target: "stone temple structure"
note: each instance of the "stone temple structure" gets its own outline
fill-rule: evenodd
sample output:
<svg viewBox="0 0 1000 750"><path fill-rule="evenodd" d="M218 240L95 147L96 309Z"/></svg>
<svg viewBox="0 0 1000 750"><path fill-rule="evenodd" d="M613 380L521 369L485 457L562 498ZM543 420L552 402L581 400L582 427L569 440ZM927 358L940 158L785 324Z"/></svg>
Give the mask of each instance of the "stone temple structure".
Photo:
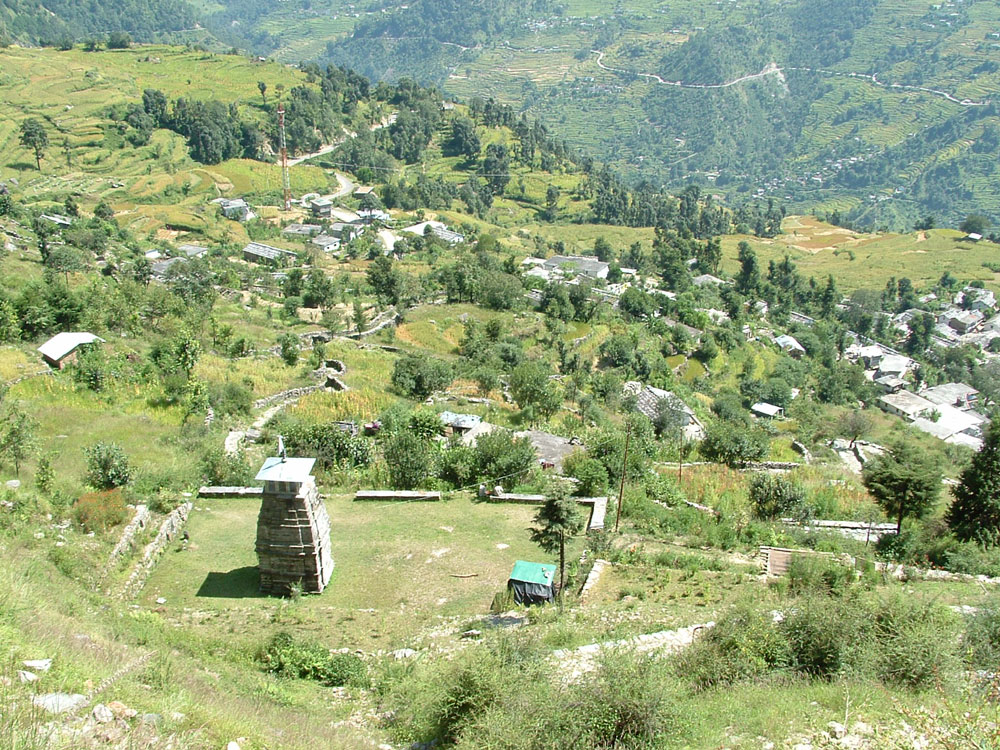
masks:
<svg viewBox="0 0 1000 750"><path fill-rule="evenodd" d="M259 564L261 592L284 597L291 594L293 584L301 584L303 593L321 593L328 583L334 566L331 550L329 517L319 495L312 472L315 458L287 458L281 448L282 456L267 458L255 479L263 482L262 502L258 520L256 548Z"/></svg>

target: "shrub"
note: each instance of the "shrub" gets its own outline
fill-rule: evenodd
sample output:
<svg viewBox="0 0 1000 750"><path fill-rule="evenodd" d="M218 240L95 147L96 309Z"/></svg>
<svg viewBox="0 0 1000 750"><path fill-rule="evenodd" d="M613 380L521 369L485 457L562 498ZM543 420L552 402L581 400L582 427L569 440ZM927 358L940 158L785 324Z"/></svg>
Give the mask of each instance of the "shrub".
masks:
<svg viewBox="0 0 1000 750"><path fill-rule="evenodd" d="M860 661L857 657L864 647L865 639L861 633L857 617L853 616L854 608L841 605L833 606L827 597L811 597L798 605L786 615L780 627L788 642L796 669L812 677L831 678L842 672L850 665Z"/></svg>
<svg viewBox="0 0 1000 750"><path fill-rule="evenodd" d="M951 679L957 668L955 621L951 613L935 602L925 602L900 594L878 601L872 615L878 647L877 676L885 682L899 684L914 688L927 687Z"/></svg>
<svg viewBox="0 0 1000 750"><path fill-rule="evenodd" d="M100 442L94 445L84 449L88 467L86 480L91 486L99 490L110 490L127 485L132 477L132 470L127 456L120 446L114 443Z"/></svg>
<svg viewBox="0 0 1000 750"><path fill-rule="evenodd" d="M221 384L212 383L209 387L209 402L217 416L232 415L249 415L251 411L253 402L253 392L243 384L232 382L226 382Z"/></svg>
<svg viewBox="0 0 1000 750"><path fill-rule="evenodd" d="M769 520L785 517L803 518L807 513L805 489L799 484L779 475L762 472L754 475L751 480L749 490L749 499L755 514L758 518Z"/></svg>
<svg viewBox="0 0 1000 750"><path fill-rule="evenodd" d="M840 596L846 593L855 583L856 578L853 568L828 558L805 555L794 555L790 563L787 578L789 593L796 594L814 593Z"/></svg>
<svg viewBox="0 0 1000 750"><path fill-rule="evenodd" d="M700 451L707 459L719 462L735 468L741 468L752 462L762 460L767 454L769 443L767 436L762 430L754 427L745 427L736 422L720 420L715 422L709 427L706 437L700 446Z"/></svg>
<svg viewBox="0 0 1000 750"><path fill-rule="evenodd" d="M211 447L203 456L201 460L201 473L204 480L208 485L225 486L246 486L252 480L253 472L248 462L244 451L240 450L230 455L222 447Z"/></svg>
<svg viewBox="0 0 1000 750"><path fill-rule="evenodd" d="M128 514L125 501L120 490L115 489L83 494L73 506L73 514L76 521L89 532L100 532L121 524L126 520Z"/></svg>
<svg viewBox="0 0 1000 750"><path fill-rule="evenodd" d="M384 448L384 456L388 470L390 483L394 489L408 490L418 486L429 474L431 463L430 447L427 442L411 432L404 431L391 436L386 442Z"/></svg>
<svg viewBox="0 0 1000 750"><path fill-rule="evenodd" d="M741 603L721 619L715 627L707 631L686 651L678 659L678 674L691 681L696 688L705 689L718 685L730 684L746 679L763 677L775 670L787 668L792 663L793 655L787 641L775 624L769 612L759 610L749 603Z"/></svg>
<svg viewBox="0 0 1000 750"><path fill-rule="evenodd" d="M589 497L601 495L607 491L609 479L607 471L602 462L588 456L582 452L575 452L564 461L564 473L579 480L574 493L583 497Z"/></svg>
<svg viewBox="0 0 1000 750"><path fill-rule="evenodd" d="M994 670L1000 661L1000 596L994 595L990 600L980 607L979 611L969 617L962 643L966 657L971 666L975 668Z"/></svg>
<svg viewBox="0 0 1000 750"><path fill-rule="evenodd" d="M326 686L339 687L348 685L361 687L368 686L367 666L357 655L348 653L332 653L327 649L317 644L296 642L289 633L282 631L274 635L270 640L257 654L257 661L265 672L287 677L313 680Z"/></svg>

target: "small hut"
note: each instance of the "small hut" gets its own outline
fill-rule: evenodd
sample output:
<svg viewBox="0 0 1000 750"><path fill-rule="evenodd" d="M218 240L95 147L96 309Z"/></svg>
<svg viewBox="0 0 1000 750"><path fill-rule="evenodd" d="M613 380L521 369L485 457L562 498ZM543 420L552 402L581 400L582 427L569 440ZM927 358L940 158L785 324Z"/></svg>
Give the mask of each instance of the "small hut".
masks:
<svg viewBox="0 0 1000 750"><path fill-rule="evenodd" d="M555 593L554 577L556 570L556 565L528 562L520 560L516 561L507 584L508 590L512 591L515 603L528 605L554 601Z"/></svg>

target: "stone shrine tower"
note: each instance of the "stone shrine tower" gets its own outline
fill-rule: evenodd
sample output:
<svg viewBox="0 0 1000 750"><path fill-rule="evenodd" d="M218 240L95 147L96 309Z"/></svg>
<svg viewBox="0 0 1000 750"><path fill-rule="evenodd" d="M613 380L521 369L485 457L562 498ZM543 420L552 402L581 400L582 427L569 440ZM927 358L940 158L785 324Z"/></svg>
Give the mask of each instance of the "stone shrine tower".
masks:
<svg viewBox="0 0 1000 750"><path fill-rule="evenodd" d="M266 459L255 480L264 482L261 507L258 519L256 549L259 562L260 588L263 593L282 596L290 595L293 584L300 583L304 593L321 593L328 583L334 566L331 550L329 517L319 495L312 472L315 458L287 458L279 437L279 452L283 455Z"/></svg>

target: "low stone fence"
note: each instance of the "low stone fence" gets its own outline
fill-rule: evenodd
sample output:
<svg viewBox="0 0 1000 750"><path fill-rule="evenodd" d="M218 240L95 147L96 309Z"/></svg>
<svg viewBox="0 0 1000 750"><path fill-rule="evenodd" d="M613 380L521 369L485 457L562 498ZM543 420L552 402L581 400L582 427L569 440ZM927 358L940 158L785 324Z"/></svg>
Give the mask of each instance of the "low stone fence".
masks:
<svg viewBox="0 0 1000 750"><path fill-rule="evenodd" d="M139 531L144 529L150 518L150 511L146 505L140 504L135 507L135 512L130 522L126 525L118 542L110 554L107 567L110 570L121 557L130 550Z"/></svg>
<svg viewBox="0 0 1000 750"><path fill-rule="evenodd" d="M229 498L240 498L249 497L258 498L263 494L263 487L220 486L201 486L198 492L198 498L222 499Z"/></svg>
<svg viewBox="0 0 1000 750"><path fill-rule="evenodd" d="M192 509L192 503L186 502L170 513L160 526L158 534L144 549L142 555L122 589L121 597L127 599L134 598L141 590L166 546L179 534L186 522L189 514Z"/></svg>
<svg viewBox="0 0 1000 750"><path fill-rule="evenodd" d="M259 400L255 401L253 405L254 409L262 409L279 402L293 399L297 399L314 392L323 389L324 385L313 385L292 389L268 396Z"/></svg>
<svg viewBox="0 0 1000 750"><path fill-rule="evenodd" d="M437 491L413 491L391 490L360 490L355 493L354 501L441 501L441 493Z"/></svg>

